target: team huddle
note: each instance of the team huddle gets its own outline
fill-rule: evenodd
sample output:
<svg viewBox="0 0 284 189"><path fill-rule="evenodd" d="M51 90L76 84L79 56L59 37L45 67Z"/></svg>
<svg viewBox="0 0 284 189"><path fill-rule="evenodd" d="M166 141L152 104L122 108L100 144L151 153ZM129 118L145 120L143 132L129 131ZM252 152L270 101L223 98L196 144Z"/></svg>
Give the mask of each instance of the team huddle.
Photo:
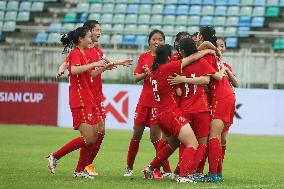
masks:
<svg viewBox="0 0 284 189"><path fill-rule="evenodd" d="M123 177L132 176L134 163L145 127L150 127L150 139L156 151L156 155L150 163L143 171L145 179L161 180L167 177L180 183L213 182L224 182L222 167L225 155L228 131L233 122L235 107L235 96L234 89L238 84L230 66L224 62L222 56L226 49L226 44L224 38L217 38L213 27L202 27L198 33L191 35L187 32L179 32L176 36L174 46L177 52L172 52L172 47L165 43L165 36L162 31L155 29L148 36L149 51L141 54L134 72L134 82L144 81L143 88L135 111L133 133L129 146L127 158L127 166ZM73 177L92 178L98 175L93 165L94 160L99 150L104 137L105 129L105 115L103 103L102 82L101 72L114 69L118 66L124 66L129 67L132 63L132 59L116 60L106 56L101 49L97 47L100 36L100 24L94 20L89 20L83 26L76 29L63 36L61 40L65 47L63 53L71 49L64 62L60 67L56 77L60 77L68 68L69 76L69 103L72 114L74 129L80 131L81 136L70 141L57 151L48 155L48 166L51 173L55 174L57 161L67 154L80 148L80 156ZM179 149L179 161L173 172L168 159L178 147ZM204 167L208 157L209 172L204 175Z"/></svg>

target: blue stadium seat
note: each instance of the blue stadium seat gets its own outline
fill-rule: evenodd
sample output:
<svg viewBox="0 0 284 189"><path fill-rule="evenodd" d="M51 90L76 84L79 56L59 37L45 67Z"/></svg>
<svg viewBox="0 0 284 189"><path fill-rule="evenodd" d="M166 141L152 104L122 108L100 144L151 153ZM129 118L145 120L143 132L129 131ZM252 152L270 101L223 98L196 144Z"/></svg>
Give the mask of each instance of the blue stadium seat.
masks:
<svg viewBox="0 0 284 189"><path fill-rule="evenodd" d="M255 17L252 19L251 26L252 27L264 27L264 17Z"/></svg>
<svg viewBox="0 0 284 189"><path fill-rule="evenodd" d="M124 24L125 18L125 14L118 14L114 15L114 17L115 18L112 22L112 23L117 24Z"/></svg>
<svg viewBox="0 0 284 189"><path fill-rule="evenodd" d="M252 16L264 16L265 14L265 7L254 7L253 11Z"/></svg>
<svg viewBox="0 0 284 189"><path fill-rule="evenodd" d="M170 25L165 25L162 27L162 31L164 31L166 35L167 35L173 32L174 30L174 26Z"/></svg>
<svg viewBox="0 0 284 189"><path fill-rule="evenodd" d="M214 28L216 32L217 36L224 36L224 27L218 26L216 27L214 27Z"/></svg>
<svg viewBox="0 0 284 189"><path fill-rule="evenodd" d="M94 3L90 5L89 10L90 13L100 13L102 10L102 4L96 3ZM125 13L125 10L127 9L125 9L123 13Z"/></svg>
<svg viewBox="0 0 284 189"><path fill-rule="evenodd" d="M164 3L167 4L177 4L177 0L164 0Z"/></svg>
<svg viewBox="0 0 284 189"><path fill-rule="evenodd" d="M111 37L110 42L113 44L122 44L122 42L123 36L119 34L115 34ZM106 42L109 43L109 40Z"/></svg>
<svg viewBox="0 0 284 189"><path fill-rule="evenodd" d="M17 12L15 11L9 11L11 12L6 12L4 20L7 21L16 21L17 16Z"/></svg>
<svg viewBox="0 0 284 189"><path fill-rule="evenodd" d="M175 25L175 21L176 22L175 16L171 15L168 15L164 16L163 20L163 24L166 25Z"/></svg>
<svg viewBox="0 0 284 189"><path fill-rule="evenodd" d="M176 26L175 29L175 33L177 33L181 31L187 31L187 27L186 26L182 26L180 25L181 26Z"/></svg>
<svg viewBox="0 0 284 189"><path fill-rule="evenodd" d="M254 0L254 6L265 6L266 4L266 0Z"/></svg>
<svg viewBox="0 0 284 189"><path fill-rule="evenodd" d="M176 6L174 5L167 5L164 10L164 14L167 15L174 15L176 12Z"/></svg>
<svg viewBox="0 0 284 189"><path fill-rule="evenodd" d="M194 6L191 6L189 11L189 15L200 15L201 13L201 6L196 5L192 5Z"/></svg>
<svg viewBox="0 0 284 189"><path fill-rule="evenodd" d="M32 6L31 2L21 2L19 9L21 11L30 11L31 9L31 4Z"/></svg>
<svg viewBox="0 0 284 189"><path fill-rule="evenodd" d="M253 6L253 1L255 0L241 0L241 6Z"/></svg>
<svg viewBox="0 0 284 189"><path fill-rule="evenodd" d="M129 14L131 15L126 15L125 24L136 24L137 22L137 14Z"/></svg>
<svg viewBox="0 0 284 189"><path fill-rule="evenodd" d="M0 1L0 11L3 10L7 9L6 8L6 1Z"/></svg>
<svg viewBox="0 0 284 189"><path fill-rule="evenodd" d="M107 34L105 34L101 36L100 39L100 44L105 44L103 45L108 44L110 43L110 36Z"/></svg>
<svg viewBox="0 0 284 189"><path fill-rule="evenodd" d="M17 11L18 9L19 2L17 1L8 1L8 3L6 7L6 10L13 11L11 10Z"/></svg>
<svg viewBox="0 0 284 189"><path fill-rule="evenodd" d="M139 9L138 5L134 4L129 4L131 5L128 5L126 12L126 13L130 14L134 14L138 13L138 9Z"/></svg>
<svg viewBox="0 0 284 189"><path fill-rule="evenodd" d="M26 22L30 20L30 12L26 11L22 11L18 13L17 17L17 21L24 22Z"/></svg>
<svg viewBox="0 0 284 189"><path fill-rule="evenodd" d="M60 43L61 35L60 33L50 33L48 36L47 43L55 43L59 44Z"/></svg>
<svg viewBox="0 0 284 189"><path fill-rule="evenodd" d="M61 32L64 33L66 33L75 29L75 24L71 23L64 23L61 28Z"/></svg>
<svg viewBox="0 0 284 189"><path fill-rule="evenodd" d="M163 17L160 15L153 15L150 20L150 24L152 25L161 24L162 22Z"/></svg>
<svg viewBox="0 0 284 189"><path fill-rule="evenodd" d="M234 37L229 37L227 38L226 39L226 47L229 48L238 48L238 38Z"/></svg>
<svg viewBox="0 0 284 189"><path fill-rule="evenodd" d="M101 16L101 23L104 24L108 24L112 23L113 19L113 15L111 14L104 14L102 15Z"/></svg>
<svg viewBox="0 0 284 189"><path fill-rule="evenodd" d="M211 16L204 16L201 18L200 25L201 26L209 26L213 24L213 17Z"/></svg>
<svg viewBox="0 0 284 189"><path fill-rule="evenodd" d="M240 16L251 16L252 14L252 7L250 6L244 6L246 7L241 7L240 12Z"/></svg>
<svg viewBox="0 0 284 189"><path fill-rule="evenodd" d="M76 7L76 12L81 13L90 11L89 10L89 3L78 3Z"/></svg>
<svg viewBox="0 0 284 189"><path fill-rule="evenodd" d="M31 11L34 12L39 12L43 11L44 7L44 3L42 2L33 2L32 6L31 7Z"/></svg>
<svg viewBox="0 0 284 189"><path fill-rule="evenodd" d="M61 30L62 24L57 22L53 22L55 23L51 23L48 29L48 32L55 32L59 33Z"/></svg>
<svg viewBox="0 0 284 189"><path fill-rule="evenodd" d="M146 45L148 43L148 39L147 36L141 35L137 36L136 35L135 44L138 45Z"/></svg>
<svg viewBox="0 0 284 189"><path fill-rule="evenodd" d="M103 13L106 13L104 14L108 13L112 14L114 10L114 4L107 3L109 4L104 4L102 8Z"/></svg>
<svg viewBox="0 0 284 189"><path fill-rule="evenodd" d="M139 4L141 2L138 0L127 0L127 3L130 4Z"/></svg>
<svg viewBox="0 0 284 189"><path fill-rule="evenodd" d="M278 6L279 4L279 0L267 0L266 5L267 6Z"/></svg>
<svg viewBox="0 0 284 189"><path fill-rule="evenodd" d="M100 20L100 14L92 13L90 15L89 13L88 19L91 20Z"/></svg>
<svg viewBox="0 0 284 189"><path fill-rule="evenodd" d="M16 22L14 21L7 21L6 23L5 21L2 27L2 31L7 31L8 32L15 31L16 27Z"/></svg>
<svg viewBox="0 0 284 189"><path fill-rule="evenodd" d="M227 5L228 4L228 0L216 0L215 4L218 5Z"/></svg>
<svg viewBox="0 0 284 189"><path fill-rule="evenodd" d="M152 2L152 0L140 0L140 3L143 4L151 4Z"/></svg>
<svg viewBox="0 0 284 189"><path fill-rule="evenodd" d="M179 5L177 8L176 14L179 15L188 15L189 12L187 11L189 10L188 7L189 6L183 5Z"/></svg>
<svg viewBox="0 0 284 189"><path fill-rule="evenodd" d="M153 4L152 10L152 14L163 14L164 8L164 6L160 4L155 4L154 6Z"/></svg>
<svg viewBox="0 0 284 189"><path fill-rule="evenodd" d="M138 26L137 30L138 28L138 32L136 33L141 34L143 34L148 33L149 29L149 27L148 22L147 24L139 25Z"/></svg>
<svg viewBox="0 0 284 189"><path fill-rule="evenodd" d="M227 16L239 16L239 10L240 12L239 8L240 10L239 6L229 6L227 10Z"/></svg>
<svg viewBox="0 0 284 189"><path fill-rule="evenodd" d="M215 26L225 26L226 22L226 17L220 16L216 17L214 17L213 24Z"/></svg>
<svg viewBox="0 0 284 189"><path fill-rule="evenodd" d="M4 20L4 11L0 11L0 21Z"/></svg>
<svg viewBox="0 0 284 189"><path fill-rule="evenodd" d="M188 25L193 26L199 26L200 21L200 17L198 16L190 16L188 19Z"/></svg>
<svg viewBox="0 0 284 189"><path fill-rule="evenodd" d="M86 22L88 19L88 15L89 17L88 13L82 13L79 20L81 22Z"/></svg>
<svg viewBox="0 0 284 189"><path fill-rule="evenodd" d="M122 24L115 24L113 27L114 33L121 33L124 29L124 25Z"/></svg>
<svg viewBox="0 0 284 189"><path fill-rule="evenodd" d="M115 14L120 13L125 13L127 8L127 5L125 4L116 4L115 8L114 9L114 13L117 13Z"/></svg>
<svg viewBox="0 0 284 189"><path fill-rule="evenodd" d="M226 27L224 31L224 36L236 36L237 31L236 27Z"/></svg>
<svg viewBox="0 0 284 189"><path fill-rule="evenodd" d="M227 8L226 6L217 6L215 9L214 16L226 16Z"/></svg>
<svg viewBox="0 0 284 189"><path fill-rule="evenodd" d="M47 42L48 34L44 32L40 33L38 33L34 41L35 44L39 44Z"/></svg>
<svg viewBox="0 0 284 189"><path fill-rule="evenodd" d="M250 27L251 23L251 17L243 16L239 18L239 24L237 25L241 26Z"/></svg>
<svg viewBox="0 0 284 189"><path fill-rule="evenodd" d="M215 5L215 0L203 0L203 4L206 5Z"/></svg>
<svg viewBox="0 0 284 189"><path fill-rule="evenodd" d="M127 45L135 45L135 41L136 41L135 35L124 35L122 40L122 44Z"/></svg>
<svg viewBox="0 0 284 189"><path fill-rule="evenodd" d="M178 0L178 4L181 5L189 5L190 4L190 0Z"/></svg>
<svg viewBox="0 0 284 189"><path fill-rule="evenodd" d="M124 27L125 32L123 33L132 34L136 34L137 26L136 24L129 24L125 25L125 29Z"/></svg>
<svg viewBox="0 0 284 189"><path fill-rule="evenodd" d="M153 4L164 4L164 0L153 0Z"/></svg>
<svg viewBox="0 0 284 189"><path fill-rule="evenodd" d="M240 0L228 0L227 6L228 5L235 5L240 6Z"/></svg>
<svg viewBox="0 0 284 189"><path fill-rule="evenodd" d="M189 26L187 30L187 32L188 30L190 34L192 34L199 31L199 27L195 26Z"/></svg>
<svg viewBox="0 0 284 189"><path fill-rule="evenodd" d="M243 37L241 38L245 38L249 37L250 27L239 27L238 30L238 36Z"/></svg>
<svg viewBox="0 0 284 189"><path fill-rule="evenodd" d="M176 19L176 25L179 26L184 26L188 25L188 23L187 16L183 15L179 16L177 16Z"/></svg>
<svg viewBox="0 0 284 189"><path fill-rule="evenodd" d="M210 15L211 17L214 13L214 6L213 6L207 5L209 6L203 6L202 10L201 15L206 16Z"/></svg>
<svg viewBox="0 0 284 189"><path fill-rule="evenodd" d="M239 23L239 17L227 17L226 24L226 26L237 26Z"/></svg>
<svg viewBox="0 0 284 189"><path fill-rule="evenodd" d="M284 0L280 0L279 5L280 7L284 7Z"/></svg>
<svg viewBox="0 0 284 189"><path fill-rule="evenodd" d="M137 23L140 24L148 24L150 21L150 15L139 15Z"/></svg>
<svg viewBox="0 0 284 189"><path fill-rule="evenodd" d="M143 4L139 6L139 14L151 14L151 5L149 4Z"/></svg>
<svg viewBox="0 0 284 189"><path fill-rule="evenodd" d="M193 5L201 5L202 4L201 0L191 0L190 4L191 3Z"/></svg>

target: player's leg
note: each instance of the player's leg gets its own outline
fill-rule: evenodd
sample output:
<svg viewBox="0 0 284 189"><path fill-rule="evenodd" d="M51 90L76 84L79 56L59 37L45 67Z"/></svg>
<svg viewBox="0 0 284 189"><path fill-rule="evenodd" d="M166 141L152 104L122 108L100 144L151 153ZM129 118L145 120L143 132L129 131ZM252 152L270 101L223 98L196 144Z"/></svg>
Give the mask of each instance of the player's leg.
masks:
<svg viewBox="0 0 284 189"><path fill-rule="evenodd" d="M223 165L224 160L226 151L226 145L227 141L228 131L227 132L225 127L224 131L225 130L223 133L222 131L221 140L222 152L221 161L219 161L217 171L218 176L222 179L223 179L222 171Z"/></svg>

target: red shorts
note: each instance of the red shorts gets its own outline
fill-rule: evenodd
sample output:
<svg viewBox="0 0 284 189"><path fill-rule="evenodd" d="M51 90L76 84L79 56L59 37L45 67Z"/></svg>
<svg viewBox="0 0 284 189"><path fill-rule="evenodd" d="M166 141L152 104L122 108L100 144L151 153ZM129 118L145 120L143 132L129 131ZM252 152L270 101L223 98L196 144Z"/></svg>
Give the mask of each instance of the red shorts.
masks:
<svg viewBox="0 0 284 189"><path fill-rule="evenodd" d="M192 128L197 139L204 137L208 137L208 136L210 132L210 113L208 112L201 112L197 113L185 113L186 117L191 121L189 122L191 127Z"/></svg>
<svg viewBox="0 0 284 189"><path fill-rule="evenodd" d="M98 108L99 114L100 112L101 119L106 119L105 109L104 104L102 101L96 101L96 105Z"/></svg>
<svg viewBox="0 0 284 189"><path fill-rule="evenodd" d="M188 119L184 116L180 109L177 109L171 112L165 112L161 113L158 117L158 124L161 129L166 136L173 136L178 137L181 128L185 125L189 123Z"/></svg>
<svg viewBox="0 0 284 189"><path fill-rule="evenodd" d="M211 118L211 120L218 119L220 119L225 123L225 127L223 131L228 131L230 126L232 125L235 111L235 104L236 98L235 100L235 95L231 95L223 99L215 100L212 101Z"/></svg>
<svg viewBox="0 0 284 189"><path fill-rule="evenodd" d="M135 126L136 125L146 126L149 127L153 125L157 125L156 108L140 105L138 104L135 111L134 122Z"/></svg>
<svg viewBox="0 0 284 189"><path fill-rule="evenodd" d="M97 107L93 107L87 106L89 107L83 107L73 108L71 109L73 120L73 126L74 130L78 130L79 127L81 123L86 123L91 125L98 124L101 120L101 118Z"/></svg>

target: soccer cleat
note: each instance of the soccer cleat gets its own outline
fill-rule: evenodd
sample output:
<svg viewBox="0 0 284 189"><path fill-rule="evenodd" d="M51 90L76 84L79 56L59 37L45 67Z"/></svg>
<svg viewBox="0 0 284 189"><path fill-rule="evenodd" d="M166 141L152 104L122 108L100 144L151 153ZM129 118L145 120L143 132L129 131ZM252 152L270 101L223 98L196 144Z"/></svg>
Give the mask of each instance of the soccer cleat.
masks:
<svg viewBox="0 0 284 189"><path fill-rule="evenodd" d="M164 178L168 178L171 179L173 173L169 172L162 172L162 174Z"/></svg>
<svg viewBox="0 0 284 189"><path fill-rule="evenodd" d="M203 174L201 173L194 173L194 180L197 182L204 182L205 179Z"/></svg>
<svg viewBox="0 0 284 189"><path fill-rule="evenodd" d="M169 178L171 179L169 180L176 181L179 176L178 174L174 173L173 172Z"/></svg>
<svg viewBox="0 0 284 189"><path fill-rule="evenodd" d="M208 173L208 174L204 176L204 182L209 182L214 183L223 182L222 178L217 175L219 174L212 174Z"/></svg>
<svg viewBox="0 0 284 189"><path fill-rule="evenodd" d="M55 172L57 164L57 160L58 159L54 158L53 154L49 154L47 157L48 163L48 167L51 173L54 174L55 174Z"/></svg>
<svg viewBox="0 0 284 189"><path fill-rule="evenodd" d="M144 175L144 179L153 179L154 177L153 172L148 165L145 169L144 167L143 173Z"/></svg>
<svg viewBox="0 0 284 189"><path fill-rule="evenodd" d="M191 175L186 176L188 177L179 177L175 180L179 183L196 183L193 176Z"/></svg>
<svg viewBox="0 0 284 189"><path fill-rule="evenodd" d="M84 178L92 179L96 178L92 175L91 175L86 171L83 171L79 172L74 172L73 175L74 178Z"/></svg>
<svg viewBox="0 0 284 189"><path fill-rule="evenodd" d="M131 177L133 174L133 170L129 168L126 168L126 170L123 176L126 177Z"/></svg>
<svg viewBox="0 0 284 189"><path fill-rule="evenodd" d="M224 182L224 178L222 174L217 174L217 178L218 177L220 182Z"/></svg>
<svg viewBox="0 0 284 189"><path fill-rule="evenodd" d="M96 171L94 166L92 165L94 164L89 164L91 165L86 166L84 170L85 171L89 173L90 175L94 176L98 176L98 173Z"/></svg>
<svg viewBox="0 0 284 189"><path fill-rule="evenodd" d="M153 172L153 178L156 180L162 180L163 178L163 176L160 170L161 169L155 169Z"/></svg>

